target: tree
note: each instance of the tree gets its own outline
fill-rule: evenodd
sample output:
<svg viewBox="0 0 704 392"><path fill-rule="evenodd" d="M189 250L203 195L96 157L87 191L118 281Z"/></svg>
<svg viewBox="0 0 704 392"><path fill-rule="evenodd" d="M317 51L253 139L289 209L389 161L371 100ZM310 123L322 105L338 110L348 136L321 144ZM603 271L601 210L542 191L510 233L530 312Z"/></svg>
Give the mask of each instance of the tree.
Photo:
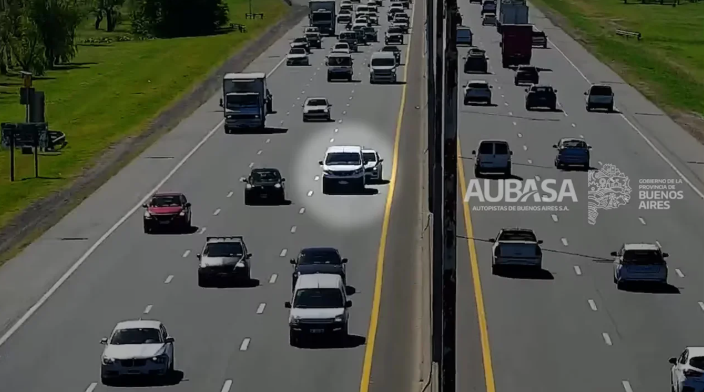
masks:
<svg viewBox="0 0 704 392"><path fill-rule="evenodd" d="M42 36L36 24L26 15L19 16L17 34L12 36L10 40L10 46L14 59L23 71L31 72L35 75L41 75L44 73L46 64L45 53L45 49L42 42Z"/></svg>
<svg viewBox="0 0 704 392"><path fill-rule="evenodd" d="M82 20L87 9L84 0L30 0L29 14L37 28L45 51L45 58L47 66L52 67L58 64L68 62L76 55L75 34L76 29Z"/></svg>
<svg viewBox="0 0 704 392"><path fill-rule="evenodd" d="M214 33L219 28L228 22L228 5L222 0L134 0L132 20L133 30L136 34L160 37L200 36Z"/></svg>
<svg viewBox="0 0 704 392"><path fill-rule="evenodd" d="M107 23L106 30L108 32L113 32L119 21L121 9L125 2L125 0L95 0L93 12L96 18L95 25L95 30L99 29L102 21L105 17Z"/></svg>

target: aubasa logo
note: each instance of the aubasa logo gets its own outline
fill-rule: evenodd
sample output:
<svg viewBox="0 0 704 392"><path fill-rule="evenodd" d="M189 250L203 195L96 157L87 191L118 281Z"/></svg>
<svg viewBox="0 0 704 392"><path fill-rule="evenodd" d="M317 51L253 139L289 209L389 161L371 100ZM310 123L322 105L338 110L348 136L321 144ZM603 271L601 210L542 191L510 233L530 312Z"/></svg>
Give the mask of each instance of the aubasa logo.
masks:
<svg viewBox="0 0 704 392"><path fill-rule="evenodd" d="M479 202L537 202L551 203L556 202L561 203L565 198L569 198L573 202L578 202L577 196L572 181L569 179L562 180L560 185L557 184L557 180L551 179L542 180L539 184L535 179L530 179L523 181L513 179L493 181L488 179L483 180L483 183L476 179L470 179L464 202L469 202L471 197L477 198ZM492 187L492 183L497 185ZM493 192L492 188L497 188Z"/></svg>

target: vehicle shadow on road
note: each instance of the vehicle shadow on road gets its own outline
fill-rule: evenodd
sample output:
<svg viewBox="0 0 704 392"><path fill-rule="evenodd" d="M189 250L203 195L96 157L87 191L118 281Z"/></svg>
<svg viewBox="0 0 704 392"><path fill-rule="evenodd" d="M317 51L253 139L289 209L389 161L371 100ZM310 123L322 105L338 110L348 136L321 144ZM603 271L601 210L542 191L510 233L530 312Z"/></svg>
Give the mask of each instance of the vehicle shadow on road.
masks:
<svg viewBox="0 0 704 392"><path fill-rule="evenodd" d="M211 281L204 283L198 285L203 288L222 289L245 288L254 288L260 286L260 280L254 278L247 280L226 279L212 279Z"/></svg>
<svg viewBox="0 0 704 392"><path fill-rule="evenodd" d="M343 340L334 340L336 339L323 340L315 342L311 341L305 342L301 342L298 347L300 348L313 349L336 349L355 348L366 344L366 338L358 335L350 334Z"/></svg>
<svg viewBox="0 0 704 392"><path fill-rule="evenodd" d="M511 266L513 267L507 268L498 268L494 270L494 275L505 278L517 279L534 280L554 280L554 276L549 270L542 269L515 267Z"/></svg>
<svg viewBox="0 0 704 392"><path fill-rule="evenodd" d="M169 229L155 230L148 234L152 235L187 235L196 233L199 229L199 227L191 225L189 228L181 229Z"/></svg>
<svg viewBox="0 0 704 392"><path fill-rule="evenodd" d="M633 293L652 294L682 294L679 288L670 284L642 283L634 283L622 284L619 290Z"/></svg>
<svg viewBox="0 0 704 392"><path fill-rule="evenodd" d="M391 182L389 180L381 179L379 180L367 180L367 184L370 185L387 185Z"/></svg>
<svg viewBox="0 0 704 392"><path fill-rule="evenodd" d="M180 384L184 379L184 374L181 370L176 370L167 376L163 377L137 377L118 380L113 380L106 384L107 386L122 387L157 387L174 386Z"/></svg>
<svg viewBox="0 0 704 392"><path fill-rule="evenodd" d="M374 188L365 188L362 190L346 190L342 189L336 190L331 193L326 194L332 196L339 195L352 196L350 195L359 196L366 196L375 195L379 194L379 190Z"/></svg>
<svg viewBox="0 0 704 392"><path fill-rule="evenodd" d="M590 171L597 170L597 168L592 166L590 166L587 168L582 167L578 166L563 166L562 168L558 169L558 170L570 172L586 172Z"/></svg>
<svg viewBox="0 0 704 392"><path fill-rule="evenodd" d="M276 127L270 127L268 126L262 129L231 129L229 134L234 135L263 135L280 134L284 134L288 132L288 128Z"/></svg>
<svg viewBox="0 0 704 392"><path fill-rule="evenodd" d="M255 206L253 207L262 206L260 207L269 206L289 206L293 204L294 203L290 200L287 199L282 201L271 200L267 201L265 200L253 201L248 203L244 203L248 206Z"/></svg>
<svg viewBox="0 0 704 392"><path fill-rule="evenodd" d="M555 108L554 110L550 108L542 108L534 107L528 110L531 112L535 112L552 113L562 113L564 112L563 109L559 108Z"/></svg>

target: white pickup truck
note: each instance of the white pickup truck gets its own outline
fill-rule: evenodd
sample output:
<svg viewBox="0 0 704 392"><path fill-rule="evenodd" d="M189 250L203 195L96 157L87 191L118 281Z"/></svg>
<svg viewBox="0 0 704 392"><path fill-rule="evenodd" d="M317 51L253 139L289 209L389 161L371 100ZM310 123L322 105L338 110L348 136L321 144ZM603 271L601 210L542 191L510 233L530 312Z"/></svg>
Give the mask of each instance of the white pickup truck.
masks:
<svg viewBox="0 0 704 392"><path fill-rule="evenodd" d="M492 273L496 273L501 267L508 266L520 266L531 267L541 271L542 267L542 251L539 245L544 241L538 240L534 232L530 229L514 228L506 228L500 230L496 238L488 240L493 243L492 252Z"/></svg>

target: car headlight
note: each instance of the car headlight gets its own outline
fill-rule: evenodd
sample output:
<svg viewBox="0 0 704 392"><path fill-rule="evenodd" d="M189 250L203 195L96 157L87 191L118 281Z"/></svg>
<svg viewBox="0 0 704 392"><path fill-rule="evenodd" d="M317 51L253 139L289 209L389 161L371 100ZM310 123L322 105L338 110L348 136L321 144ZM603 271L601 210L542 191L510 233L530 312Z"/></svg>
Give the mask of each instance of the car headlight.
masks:
<svg viewBox="0 0 704 392"><path fill-rule="evenodd" d="M296 325L299 324L300 320L300 318L296 317L292 317L290 321L291 326L292 325Z"/></svg>
<svg viewBox="0 0 704 392"><path fill-rule="evenodd" d="M334 173L330 170L323 170L323 173L327 175L330 175Z"/></svg>
<svg viewBox="0 0 704 392"><path fill-rule="evenodd" d="M147 211L145 211L144 216L146 218L150 218L151 216L151 214Z"/></svg>
<svg viewBox="0 0 704 392"><path fill-rule="evenodd" d="M113 364L116 361L112 358L106 357L102 357L102 363L105 365Z"/></svg>
<svg viewBox="0 0 704 392"><path fill-rule="evenodd" d="M259 115L255 115L254 118L257 119L261 117Z"/></svg>
<svg viewBox="0 0 704 392"><path fill-rule="evenodd" d="M185 216L186 214L186 212L184 211L182 211L178 214L181 216Z"/></svg>
<svg viewBox="0 0 704 392"><path fill-rule="evenodd" d="M252 189L252 185L251 184L247 184L247 189Z"/></svg>
<svg viewBox="0 0 704 392"><path fill-rule="evenodd" d="M343 317L341 316L337 316L336 318L335 316L334 322L339 323L343 321Z"/></svg>
<svg viewBox="0 0 704 392"><path fill-rule="evenodd" d="M160 363L166 363L166 362L168 359L168 357L164 354L157 356L151 358L153 362Z"/></svg>
<svg viewBox="0 0 704 392"><path fill-rule="evenodd" d="M364 172L364 168L362 166L362 168L355 170L354 174L355 173L356 174L360 174Z"/></svg>
<svg viewBox="0 0 704 392"><path fill-rule="evenodd" d="M326 114L329 110L328 108L327 108L325 108L323 109Z"/></svg>
<svg viewBox="0 0 704 392"><path fill-rule="evenodd" d="M245 267L245 263L242 261L241 261L237 263L235 267L238 268L243 268Z"/></svg>
<svg viewBox="0 0 704 392"><path fill-rule="evenodd" d="M281 184L278 183L273 186L276 188L281 188Z"/></svg>

